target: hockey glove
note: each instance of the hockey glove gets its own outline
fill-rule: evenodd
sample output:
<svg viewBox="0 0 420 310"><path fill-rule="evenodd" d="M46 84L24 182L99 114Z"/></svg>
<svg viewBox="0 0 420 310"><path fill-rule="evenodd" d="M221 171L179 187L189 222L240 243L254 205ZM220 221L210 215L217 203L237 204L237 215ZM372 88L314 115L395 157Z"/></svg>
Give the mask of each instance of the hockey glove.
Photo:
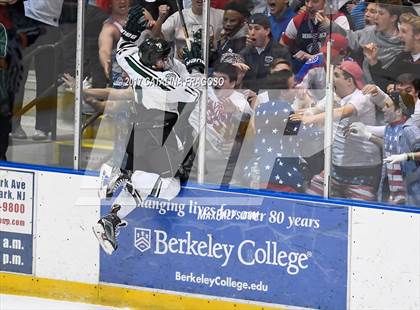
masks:
<svg viewBox="0 0 420 310"><path fill-rule="evenodd" d="M191 73L193 69L194 69L202 73L204 72L204 66L205 66L204 62L202 58L201 47L202 46L195 42L194 41L191 45L191 51L189 51L187 47L184 47L184 63L188 71Z"/></svg>
<svg viewBox="0 0 420 310"><path fill-rule="evenodd" d="M128 19L126 23L121 32L123 39L127 41L134 42L140 37L141 32L147 28L148 21L146 19L144 15L144 8L140 5L136 5L129 10Z"/></svg>

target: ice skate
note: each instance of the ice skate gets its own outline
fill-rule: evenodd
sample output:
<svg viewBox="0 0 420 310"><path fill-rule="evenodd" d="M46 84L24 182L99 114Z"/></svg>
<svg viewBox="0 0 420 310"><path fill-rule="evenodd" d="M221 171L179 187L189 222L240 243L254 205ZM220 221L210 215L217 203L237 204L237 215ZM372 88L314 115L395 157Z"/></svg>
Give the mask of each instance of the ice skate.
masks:
<svg viewBox="0 0 420 310"><path fill-rule="evenodd" d="M108 197L111 189L114 187L116 181L119 177L121 172L119 168L114 167L110 164L109 163L105 163L101 166L99 178L100 182L100 186L98 191L98 195L100 199L104 199Z"/></svg>
<svg viewBox="0 0 420 310"><path fill-rule="evenodd" d="M131 172L114 167L108 164L103 164L100 171L100 182L99 197L102 199L111 198L117 194L119 190L125 189L128 192L133 195L134 199L138 196L133 188L131 184Z"/></svg>
<svg viewBox="0 0 420 310"><path fill-rule="evenodd" d="M116 250L118 246L117 237L119 232L119 228L127 226L127 222L120 219L117 215L118 209L119 211L121 207L118 205L113 205L111 212L107 215L101 218L92 228L95 235L98 240L100 245L106 254L110 255Z"/></svg>

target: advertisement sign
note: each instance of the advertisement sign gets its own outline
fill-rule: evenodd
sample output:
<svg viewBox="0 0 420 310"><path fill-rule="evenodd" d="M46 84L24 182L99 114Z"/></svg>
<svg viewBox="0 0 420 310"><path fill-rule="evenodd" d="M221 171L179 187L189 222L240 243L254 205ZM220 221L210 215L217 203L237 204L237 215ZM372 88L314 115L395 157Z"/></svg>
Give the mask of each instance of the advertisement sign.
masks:
<svg viewBox="0 0 420 310"><path fill-rule="evenodd" d="M33 195L34 177L34 173L32 172L9 170L0 169L0 270L19 273L32 274L33 240L33 213L34 199Z"/></svg>
<svg viewBox="0 0 420 310"><path fill-rule="evenodd" d="M347 280L348 214L347 207L337 205L239 193L201 189L183 188L179 197L169 202L162 200L147 200L127 216L128 226L120 230L118 249L110 257L101 250L100 263L100 281L104 282L197 294L312 308L331 309L346 309ZM102 214L109 212L109 206L102 206Z"/></svg>

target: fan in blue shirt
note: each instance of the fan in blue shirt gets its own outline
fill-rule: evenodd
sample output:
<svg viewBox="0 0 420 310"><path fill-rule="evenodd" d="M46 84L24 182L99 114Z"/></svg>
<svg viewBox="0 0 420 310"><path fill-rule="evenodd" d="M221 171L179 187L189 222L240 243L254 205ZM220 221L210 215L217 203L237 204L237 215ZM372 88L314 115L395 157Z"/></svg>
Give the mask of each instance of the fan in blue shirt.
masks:
<svg viewBox="0 0 420 310"><path fill-rule="evenodd" d="M288 0L267 0L267 4L270 14L269 18L271 29L272 36L275 41L279 42L282 35L291 19L296 15L294 11L288 6Z"/></svg>

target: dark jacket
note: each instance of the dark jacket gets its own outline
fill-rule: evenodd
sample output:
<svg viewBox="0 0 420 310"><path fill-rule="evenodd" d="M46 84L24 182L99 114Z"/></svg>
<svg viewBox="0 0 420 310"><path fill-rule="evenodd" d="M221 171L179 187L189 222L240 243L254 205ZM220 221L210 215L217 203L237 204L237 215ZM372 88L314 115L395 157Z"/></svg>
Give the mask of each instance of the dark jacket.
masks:
<svg viewBox="0 0 420 310"><path fill-rule="evenodd" d="M210 63L212 67L217 61L220 61L222 54L227 53L240 53L246 46L246 33L247 27L243 26L237 33L230 37L226 37L222 36L217 42L216 49L210 53Z"/></svg>
<svg viewBox="0 0 420 310"><path fill-rule="evenodd" d="M382 63L379 61L374 65L369 67L370 72L375 83L378 86L386 92L386 86L391 83L394 83L398 77L400 75L404 73L410 73L420 78L420 59L414 62L412 58L411 53L407 52L403 52L398 54L393 62L386 69L382 67Z"/></svg>
<svg viewBox="0 0 420 310"><path fill-rule="evenodd" d="M272 39L270 39L269 43L261 54L258 54L256 47L248 47L243 50L241 54L244 56L245 62L250 68L250 69L246 74L243 81L244 85L244 88L248 88L256 92L260 89L264 89L264 79L269 75L272 63L276 58L282 58L291 61L290 53L287 47L283 46L276 42Z"/></svg>

